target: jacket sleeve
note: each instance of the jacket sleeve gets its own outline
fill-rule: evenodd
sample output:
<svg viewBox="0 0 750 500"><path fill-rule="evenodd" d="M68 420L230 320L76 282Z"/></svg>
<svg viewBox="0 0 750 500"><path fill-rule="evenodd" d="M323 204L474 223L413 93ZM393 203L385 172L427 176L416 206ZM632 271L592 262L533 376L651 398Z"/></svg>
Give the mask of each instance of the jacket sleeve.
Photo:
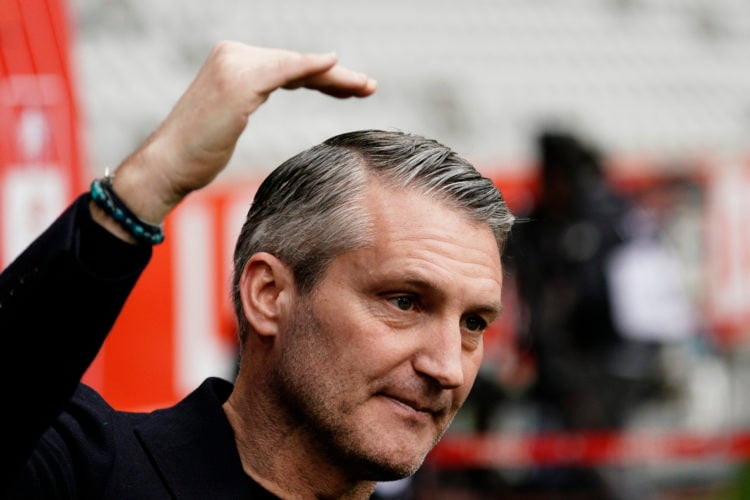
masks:
<svg viewBox="0 0 750 500"><path fill-rule="evenodd" d="M95 357L138 278L151 256L151 248L127 244L113 236L91 219L88 195L82 195L0 275L0 374L5 385L2 396L5 401L3 413L3 452L5 465L0 473L0 491L5 487L29 456L39 438L54 421L74 392L83 374Z"/></svg>

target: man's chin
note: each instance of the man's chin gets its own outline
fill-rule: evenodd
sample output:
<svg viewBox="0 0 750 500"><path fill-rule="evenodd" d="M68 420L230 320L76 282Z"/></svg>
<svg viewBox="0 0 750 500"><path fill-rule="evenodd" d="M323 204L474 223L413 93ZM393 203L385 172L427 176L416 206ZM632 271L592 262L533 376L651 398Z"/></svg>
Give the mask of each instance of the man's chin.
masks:
<svg viewBox="0 0 750 500"><path fill-rule="evenodd" d="M388 430L380 428L380 432L375 432L380 438L359 449L359 454L354 450L349 450L358 456L349 462L361 465L361 470L369 480L380 481L389 481L401 479L415 473L422 465L426 457L442 436L442 432L438 435L429 435L424 429L420 435L414 431L407 431L400 434L392 429Z"/></svg>
<svg viewBox="0 0 750 500"><path fill-rule="evenodd" d="M379 452L363 453L353 457L349 457L349 467L358 469L357 474L361 477L373 481L391 481L400 479L412 475L420 468L424 461L427 452L416 452L413 450L389 450L387 453L380 449Z"/></svg>
<svg viewBox="0 0 750 500"><path fill-rule="evenodd" d="M415 473L421 466L424 460L417 460L408 463L400 462L399 463L391 462L369 460L362 463L362 477L366 477L370 481L380 482L383 481L393 481L407 477Z"/></svg>

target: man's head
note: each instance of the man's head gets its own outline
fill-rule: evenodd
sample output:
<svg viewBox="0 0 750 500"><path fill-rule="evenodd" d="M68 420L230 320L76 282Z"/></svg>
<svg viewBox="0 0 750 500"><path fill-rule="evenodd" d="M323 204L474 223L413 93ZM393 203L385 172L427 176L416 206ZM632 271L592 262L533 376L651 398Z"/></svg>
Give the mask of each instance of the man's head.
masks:
<svg viewBox="0 0 750 500"><path fill-rule="evenodd" d="M363 246L377 236L372 233L363 202L366 186L376 179L394 188L416 190L428 197L447 203L477 222L487 225L493 232L501 253L514 218L508 210L500 193L490 180L481 176L474 167L451 150L435 141L414 135L398 132L369 130L342 134L298 154L286 161L271 173L260 186L239 236L234 256L233 298L241 340L248 334L248 324L243 315L239 292L239 279L247 260L256 252L267 252L277 257L292 269L299 291L310 292L332 259L343 252Z"/></svg>
<svg viewBox="0 0 750 500"><path fill-rule="evenodd" d="M273 441L274 460L307 468L312 463L329 465L324 475L333 470L350 482L394 479L414 472L446 429L470 390L482 360L482 333L499 314L502 281L501 250L513 219L495 186L446 147L423 138L399 133L369 131L340 135L293 158L280 167L262 184L240 237L236 257L235 298L245 340L236 393L244 400L246 428L262 429L263 440Z"/></svg>

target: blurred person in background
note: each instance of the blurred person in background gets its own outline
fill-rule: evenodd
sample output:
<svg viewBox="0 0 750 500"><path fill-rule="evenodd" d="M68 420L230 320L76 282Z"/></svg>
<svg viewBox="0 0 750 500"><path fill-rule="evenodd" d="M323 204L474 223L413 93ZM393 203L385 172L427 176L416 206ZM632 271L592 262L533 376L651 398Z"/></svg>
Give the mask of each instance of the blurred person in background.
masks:
<svg viewBox="0 0 750 500"><path fill-rule="evenodd" d="M530 393L531 399L541 406L541 430L594 431L622 429L643 401L659 396L665 384L659 352L664 343L683 338L691 332L690 312L684 292L678 285L679 277L675 259L660 242L658 225L649 214L612 189L604 173L602 157L596 149L575 135L561 130L547 130L539 135L537 142L541 172L541 195L536 205L514 229L510 241L509 259L515 273L521 308L521 342L529 346L537 365L536 379ZM597 476L582 469L547 471L546 479L576 489L588 484L593 491L605 498L609 495Z"/></svg>
<svg viewBox="0 0 750 500"><path fill-rule="evenodd" d="M404 477L414 472L447 428L471 388L482 359L482 333L499 314L502 279L500 256L513 219L495 185L452 151L434 141L403 133L366 131L343 134L299 154L278 167L259 188L236 246L233 297L239 325L242 357L236 383L210 378L174 407L147 414L117 412L81 380L163 233L159 224L184 197L210 183L227 164L251 114L278 88L308 87L337 97L368 96L376 90L374 80L339 66L333 54L302 54L225 42L217 45L173 110L151 137L119 166L114 176L98 180L38 239L0 275L0 329L6 342L2 372L6 385L4 465L1 486L13 498L367 498L377 482Z"/></svg>
<svg viewBox="0 0 750 500"><path fill-rule="evenodd" d="M572 135L556 131L547 131L540 135L538 144L541 172L541 197L525 222L517 226L512 236L514 266L523 310L523 338L530 343L537 362L536 396L545 406L545 413L559 422L555 425L571 429L601 429L621 426L622 413L609 388L602 388L602 378L607 372L608 360L622 339L613 318L606 269L607 259L625 240L623 223L631 206L607 186L597 154Z"/></svg>

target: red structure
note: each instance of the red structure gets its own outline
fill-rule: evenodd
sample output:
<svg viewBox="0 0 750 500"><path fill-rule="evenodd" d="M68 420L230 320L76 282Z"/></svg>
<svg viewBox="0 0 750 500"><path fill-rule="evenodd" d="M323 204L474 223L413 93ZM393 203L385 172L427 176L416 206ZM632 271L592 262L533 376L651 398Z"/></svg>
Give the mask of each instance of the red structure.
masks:
<svg viewBox="0 0 750 500"><path fill-rule="evenodd" d="M0 0L0 118L0 237L0 264L6 265L60 212L81 188L82 166L75 85L71 74L69 24L65 5L59 0Z"/></svg>

